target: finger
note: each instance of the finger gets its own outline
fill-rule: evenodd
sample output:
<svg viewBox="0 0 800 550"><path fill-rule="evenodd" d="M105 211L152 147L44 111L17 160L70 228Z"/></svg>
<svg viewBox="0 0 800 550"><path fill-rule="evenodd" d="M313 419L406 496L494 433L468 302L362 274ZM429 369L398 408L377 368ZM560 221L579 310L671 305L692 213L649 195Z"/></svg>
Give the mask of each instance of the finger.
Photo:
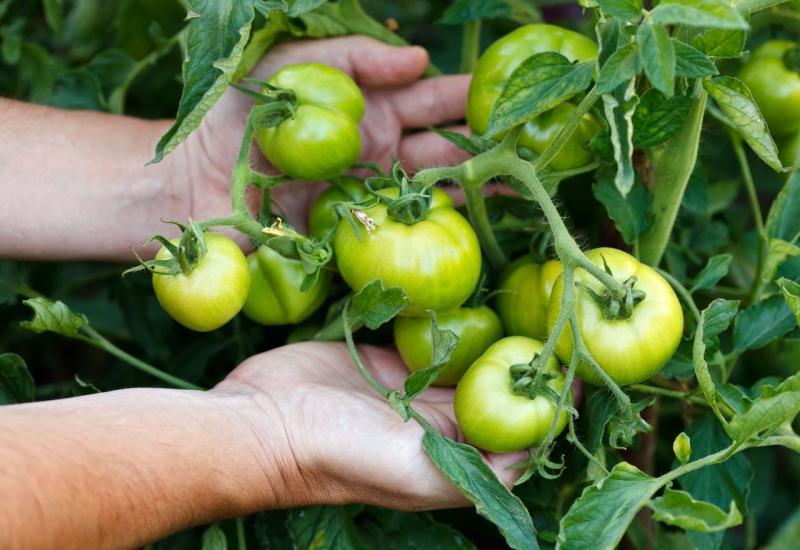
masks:
<svg viewBox="0 0 800 550"><path fill-rule="evenodd" d="M509 469L508 467L525 459L529 454L525 451L518 451L518 452L503 454L487 453L485 457L487 462L497 475L500 480L509 488L513 487L514 482L521 476L524 470L519 468Z"/></svg>
<svg viewBox="0 0 800 550"><path fill-rule="evenodd" d="M399 145L397 153L399 159L406 170L413 172L423 168L438 166L445 166L458 164L468 159L470 155L449 141L433 132L427 131L409 135L403 138ZM464 126L448 128L448 130L468 135L470 131Z"/></svg>
<svg viewBox="0 0 800 550"><path fill-rule="evenodd" d="M284 43L271 50L252 73L258 78L266 78L282 67L290 64L314 62L327 64L339 68L355 79L362 86L373 87L405 86L419 79L426 69L429 59L427 52L423 48L416 46L391 46L365 36L351 36L322 40L298 41Z"/></svg>
<svg viewBox="0 0 800 550"><path fill-rule="evenodd" d="M464 119L470 75L448 75L418 81L411 85L388 93L389 99L403 127L408 128L417 128Z"/></svg>

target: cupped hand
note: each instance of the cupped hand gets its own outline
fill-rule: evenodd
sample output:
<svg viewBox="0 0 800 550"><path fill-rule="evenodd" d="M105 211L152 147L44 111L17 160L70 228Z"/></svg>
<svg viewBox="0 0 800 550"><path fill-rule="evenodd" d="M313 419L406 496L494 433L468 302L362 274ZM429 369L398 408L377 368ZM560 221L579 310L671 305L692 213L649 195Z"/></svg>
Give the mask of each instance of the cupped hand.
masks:
<svg viewBox="0 0 800 550"><path fill-rule="evenodd" d="M323 504L359 502L404 510L426 510L467 505L466 501L438 470L422 448L423 429L413 420L405 422L362 377L343 343L301 343L282 347L248 359L212 391L248 397L257 406L248 408L246 420L262 445L257 451L265 462L284 461L285 482L294 488L291 500L283 505ZM414 401L414 407L440 432L453 439L462 439L453 412L453 389L432 388ZM363 361L378 381L387 388L400 388L408 373L395 351L365 345L359 349ZM505 455L485 455L486 461L509 487L520 472L505 468L522 459L524 452Z"/></svg>
<svg viewBox="0 0 800 550"><path fill-rule="evenodd" d="M365 116L360 125L362 137L362 162L376 162L386 169L396 157L409 172L424 167L454 164L464 159L466 155L448 142L430 131L408 132L464 119L469 75L444 76L421 79L428 63L427 51L419 47L394 47L360 35L332 39L289 42L277 46L268 53L250 75L264 80L285 65L309 62L323 63L337 67L351 76L363 90L366 102ZM229 88L206 116L202 124L185 142L193 188L190 205L191 216L197 219L226 215L230 212L229 195L230 174L237 157L247 115L252 105L252 100L233 88ZM303 230L310 202L318 192L319 185L292 184L276 188L273 198L292 224ZM251 156L254 165L265 163L255 148ZM464 131L463 125L452 129Z"/></svg>

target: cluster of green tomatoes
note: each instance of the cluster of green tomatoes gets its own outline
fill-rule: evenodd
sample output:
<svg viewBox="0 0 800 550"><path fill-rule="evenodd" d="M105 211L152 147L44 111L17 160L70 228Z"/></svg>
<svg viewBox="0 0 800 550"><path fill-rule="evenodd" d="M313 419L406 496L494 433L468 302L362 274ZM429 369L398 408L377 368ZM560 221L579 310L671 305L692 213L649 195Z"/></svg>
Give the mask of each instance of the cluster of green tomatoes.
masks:
<svg viewBox="0 0 800 550"><path fill-rule="evenodd" d="M259 130L255 137L268 161L294 179L333 181L314 203L308 220L310 238L330 241L335 258L311 286L301 291L306 275L302 263L263 245L246 257L234 241L218 234L203 235L203 252L188 272L153 275L153 285L160 304L177 322L200 332L220 327L241 312L254 321L269 326L301 323L323 306L336 274L356 293L374 279L403 290L409 303L393 321L394 342L410 372L425 368L432 362L434 314L439 329L455 332L459 342L434 384L455 387L455 413L466 440L487 451L508 452L540 445L555 419L557 397L566 384L562 369L577 352L570 329L563 331L546 361L537 360L560 312L565 291L562 264L555 259L539 264L530 255L516 259L483 289L481 248L475 232L447 193L436 187L414 191L424 206L412 223L394 213L405 192L397 186L374 190L359 179L341 176L356 162L360 152L358 122L364 113L364 100L357 86L342 71L319 65L293 65L273 75L270 85L293 90L298 100L294 115L274 127ZM609 316L608 289L582 268L575 271L577 327L584 347L604 371L619 385L637 384L656 374L675 352L683 332L683 313L674 291L658 273L622 250L599 248L587 252L587 257L621 283L635 286L637 299ZM490 47L477 65L470 92L467 119L475 134L485 131L490 110L505 80L522 61L538 51L557 51L576 61L596 56L596 44L579 34L548 25L530 25L513 32ZM567 103L526 124L520 144L536 152L544 150L576 106ZM569 169L592 161L585 144L601 126L590 114L555 160L558 169ZM577 376L589 384L601 384L597 371L583 361L577 365ZM168 260L175 251L164 247L156 259ZM566 424L567 410L556 421L558 434ZM348 220L340 219L343 204L352 215ZM488 304L481 296L490 289Z"/></svg>

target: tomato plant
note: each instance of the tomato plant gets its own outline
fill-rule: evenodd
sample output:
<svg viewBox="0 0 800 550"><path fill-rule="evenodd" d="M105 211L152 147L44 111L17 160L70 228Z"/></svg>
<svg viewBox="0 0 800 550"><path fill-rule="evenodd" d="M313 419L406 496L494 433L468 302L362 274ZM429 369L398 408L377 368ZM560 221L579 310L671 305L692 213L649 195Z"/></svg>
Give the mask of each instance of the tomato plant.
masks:
<svg viewBox="0 0 800 550"><path fill-rule="evenodd" d="M275 73L268 82L270 89L290 90L295 94L296 105L291 115L276 126L257 130L256 140L268 160L279 169L293 178L313 181L330 179L341 175L357 161L361 151L361 145L358 124L364 113L364 98L359 88L345 73L333 67L317 64L299 64L287 66Z"/></svg>
<svg viewBox="0 0 800 550"><path fill-rule="evenodd" d="M800 257L800 91L797 2L743 0L582 2L558 7L506 0L198 3L197 1L0 2L0 94L58 107L175 121L155 147L153 162L165 162L201 124L223 94L246 94L252 102L230 182L230 213L180 226L181 235L141 267L157 274L119 276L119 267L75 262L0 262L1 348L27 361L39 400L154 383L194 390L211 387L250 355L300 340L346 341L367 387L399 422L417 423L425 456L477 509L415 514L357 505L278 510L185 531L157 544L159 548L201 547L206 532L221 533L240 548L309 546L483 548L793 548L800 523L799 377ZM436 127L439 136L465 152L466 161L447 166L443 155L422 166L355 164L365 162L404 156L418 129L397 130L401 146L367 147L386 95L410 94L412 114L443 98L414 95L415 83L401 90L360 87L338 69L285 56L290 65L265 75L261 57L293 50L293 41L316 40L359 34L397 46L420 42L432 56L425 75L473 73L464 112L470 136ZM396 348L411 373L385 388L360 359L361 343ZM299 220L282 208L294 185L289 178L330 183ZM491 454L528 450L511 468L520 476L509 490L487 464L509 464ZM0 354L0 403L31 399L32 391L18 395L4 354ZM255 144L282 175L263 174L248 154ZM235 242L214 230L237 232L256 250L246 257ZM416 399L427 394L441 400L441 419ZM193 176L208 166L176 167L175 178ZM486 295L493 309L472 306L474 295ZM361 411L341 410L337 420Z"/></svg>
<svg viewBox="0 0 800 550"><path fill-rule="evenodd" d="M453 351L449 359L442 367L434 384L444 386L452 386L456 384L467 369L487 348L503 336L503 327L497 314L486 306L478 307L461 307L438 315L438 325L440 329L449 330L458 336L458 345ZM430 366L433 352L432 319L424 317L396 317L393 329L394 341L403 360L410 371L414 372Z"/></svg>

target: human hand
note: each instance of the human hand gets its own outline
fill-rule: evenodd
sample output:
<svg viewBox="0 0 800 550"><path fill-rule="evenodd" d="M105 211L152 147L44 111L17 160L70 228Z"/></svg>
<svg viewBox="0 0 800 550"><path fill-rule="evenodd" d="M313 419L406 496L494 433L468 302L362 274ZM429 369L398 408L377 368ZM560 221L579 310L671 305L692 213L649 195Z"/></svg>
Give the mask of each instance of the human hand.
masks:
<svg viewBox="0 0 800 550"><path fill-rule="evenodd" d="M438 470L422 449L423 429L414 421L404 422L366 382L357 369L345 345L337 343L302 343L282 347L248 359L210 392L246 399L250 406L236 408L244 423L252 429L260 446L252 451L267 465L260 468L265 472L275 471L274 460L282 462L283 483L287 484L279 496L284 499L274 503L275 494L264 493L265 484L253 483L254 491L262 491L255 499L260 506L289 506L359 502L404 510L426 510L467 505L466 501ZM439 432L453 439L461 438L453 413L453 389L431 387L413 403L415 407ZM395 351L365 345L359 349L364 363L380 383L389 388L400 388L408 373ZM505 468L525 457L524 452L505 455L485 454L487 461L504 483L511 485L521 471Z"/></svg>
<svg viewBox="0 0 800 550"><path fill-rule="evenodd" d="M271 49L250 76L265 80L283 66L305 62L325 63L339 68L354 78L364 92L366 103L365 117L360 124L363 147L361 161L378 163L386 169L396 156L410 172L425 167L457 163L465 158L465 154L430 130L404 135L404 131L463 119L469 82L469 75L444 76L420 80L428 62L428 54L420 47L393 47L363 36L354 36L322 40L288 42ZM200 127L183 144L190 184L189 212L194 219L223 216L230 212L229 196L230 174L236 160L247 115L252 105L252 99L230 87L206 116ZM320 189L318 185L292 183L275 189L272 197L292 224L301 229L305 229L308 207ZM256 165L265 163L260 153L253 153L252 162ZM257 193L252 193L251 204L256 205ZM466 132L465 126L457 126L451 129Z"/></svg>

